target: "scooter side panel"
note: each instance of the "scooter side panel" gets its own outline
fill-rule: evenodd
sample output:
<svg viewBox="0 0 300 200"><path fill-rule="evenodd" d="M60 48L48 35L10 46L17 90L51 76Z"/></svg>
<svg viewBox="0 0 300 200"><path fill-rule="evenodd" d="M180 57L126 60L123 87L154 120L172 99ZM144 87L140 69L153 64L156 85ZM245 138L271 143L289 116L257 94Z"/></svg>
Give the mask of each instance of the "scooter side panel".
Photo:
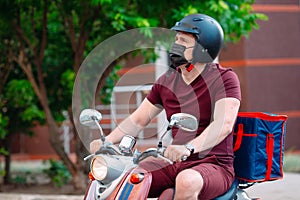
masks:
<svg viewBox="0 0 300 200"><path fill-rule="evenodd" d="M124 200L131 199L138 199L142 200L143 199L147 199L148 193L151 185L152 179L152 175L143 169L139 168L133 170L129 176L126 179L122 185L122 186L118 192L118 194L115 199L120 199ZM143 180L139 183L135 184L130 181L130 178L132 173L142 173L145 175L144 176Z"/></svg>
<svg viewBox="0 0 300 200"><path fill-rule="evenodd" d="M119 194L120 189L124 184L128 178L129 174L130 175L129 171L120 182L116 188L114 190L109 196L107 199L108 200L115 200L117 199L117 195Z"/></svg>

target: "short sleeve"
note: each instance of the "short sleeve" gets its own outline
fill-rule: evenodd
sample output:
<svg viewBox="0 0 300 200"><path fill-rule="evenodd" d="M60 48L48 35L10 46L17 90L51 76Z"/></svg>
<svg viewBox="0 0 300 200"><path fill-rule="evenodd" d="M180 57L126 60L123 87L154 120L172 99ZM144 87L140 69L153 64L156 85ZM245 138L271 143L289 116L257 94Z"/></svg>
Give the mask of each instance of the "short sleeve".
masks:
<svg viewBox="0 0 300 200"><path fill-rule="evenodd" d="M163 106L162 103L163 105L162 100L160 94L160 85L158 83L154 83L154 85L153 85L151 90L150 91L150 92L146 97L152 104L158 106L158 107L162 107Z"/></svg>
<svg viewBox="0 0 300 200"><path fill-rule="evenodd" d="M241 101L241 95L240 82L236 73L231 70L227 70L221 73L221 80L223 81L218 81L216 87L215 86L216 91L215 96L215 101L216 101L223 98L230 97L235 98Z"/></svg>

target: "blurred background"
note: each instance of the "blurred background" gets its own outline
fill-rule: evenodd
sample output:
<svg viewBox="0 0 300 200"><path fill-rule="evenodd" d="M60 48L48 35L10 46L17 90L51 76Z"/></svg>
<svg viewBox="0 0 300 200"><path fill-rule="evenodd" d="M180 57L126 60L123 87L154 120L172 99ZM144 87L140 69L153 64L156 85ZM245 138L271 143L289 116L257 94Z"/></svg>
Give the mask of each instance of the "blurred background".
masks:
<svg viewBox="0 0 300 200"><path fill-rule="evenodd" d="M300 92L298 84L300 77L300 9L298 0L241 1L237 0L176 1L123 1L99 0L49 1L21 0L15 1L3 0L0 4L0 50L1 54L0 63L0 171L1 181L0 190L7 191L7 184L13 190L18 185L51 184L58 188L70 185L72 189L56 190L61 193L78 191L82 193L86 187L88 164L81 159L89 153L82 143L75 128L71 106L81 102L72 102L74 80L82 62L97 45L117 33L135 28L154 27L170 28L185 15L193 13L202 13L210 15L219 21L225 31L225 45L218 60L223 67L230 67L238 74L242 88L242 102L240 111L255 112L268 112L288 116L285 144L285 160L284 170L288 172L300 172L300 141L299 137L300 125ZM166 68L161 67L162 63L167 64L166 53L153 50L130 51L116 60L106 69L98 84L95 100L97 109L103 113L102 124L106 134L138 106L149 90L149 86ZM157 135L163 124L163 116L159 116L139 136L139 148L156 145Z"/></svg>

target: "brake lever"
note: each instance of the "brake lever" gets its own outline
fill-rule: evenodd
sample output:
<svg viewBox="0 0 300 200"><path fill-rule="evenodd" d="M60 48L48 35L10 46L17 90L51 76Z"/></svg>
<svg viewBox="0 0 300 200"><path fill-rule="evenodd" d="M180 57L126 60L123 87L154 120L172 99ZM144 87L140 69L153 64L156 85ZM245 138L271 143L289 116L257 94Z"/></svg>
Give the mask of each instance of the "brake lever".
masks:
<svg viewBox="0 0 300 200"><path fill-rule="evenodd" d="M133 161L134 161L135 164L140 164L138 163L145 159L151 156L156 157L159 155L159 154L155 148L150 148L145 151L141 153L137 154L136 155L136 156Z"/></svg>
<svg viewBox="0 0 300 200"><path fill-rule="evenodd" d="M95 154L91 154L83 158L84 162L85 161L89 159L94 156L95 156Z"/></svg>
<svg viewBox="0 0 300 200"><path fill-rule="evenodd" d="M173 163L174 162L169 159L159 154L156 156L161 159L166 161L167 162L172 165Z"/></svg>

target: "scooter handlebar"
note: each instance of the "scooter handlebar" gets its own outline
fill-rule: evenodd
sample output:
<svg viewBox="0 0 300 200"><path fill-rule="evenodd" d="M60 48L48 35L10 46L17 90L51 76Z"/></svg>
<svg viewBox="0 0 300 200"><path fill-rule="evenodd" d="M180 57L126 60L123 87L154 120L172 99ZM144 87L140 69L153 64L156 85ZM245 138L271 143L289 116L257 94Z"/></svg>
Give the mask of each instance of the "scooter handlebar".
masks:
<svg viewBox="0 0 300 200"><path fill-rule="evenodd" d="M173 162L169 159L165 157L164 156L164 152L165 154L166 147L160 147L158 151L160 156L162 157L159 157L165 160L171 164L173 164ZM188 156L182 156L181 161L183 161L187 160Z"/></svg>
<svg viewBox="0 0 300 200"><path fill-rule="evenodd" d="M163 156L164 154L165 148L163 147L164 148L160 148L158 149L152 148L148 149L140 154L136 157L134 159L134 163L137 164L138 164L143 160L151 156L157 158L159 158L166 161L167 162L171 164L174 164L172 163L174 162L169 159Z"/></svg>
<svg viewBox="0 0 300 200"><path fill-rule="evenodd" d="M148 149L145 151L139 154L135 157L134 158L133 162L136 164L138 164L143 160L147 158L153 156L151 157L155 157L157 158L159 154L158 153L157 149L153 148L149 148L151 149Z"/></svg>

